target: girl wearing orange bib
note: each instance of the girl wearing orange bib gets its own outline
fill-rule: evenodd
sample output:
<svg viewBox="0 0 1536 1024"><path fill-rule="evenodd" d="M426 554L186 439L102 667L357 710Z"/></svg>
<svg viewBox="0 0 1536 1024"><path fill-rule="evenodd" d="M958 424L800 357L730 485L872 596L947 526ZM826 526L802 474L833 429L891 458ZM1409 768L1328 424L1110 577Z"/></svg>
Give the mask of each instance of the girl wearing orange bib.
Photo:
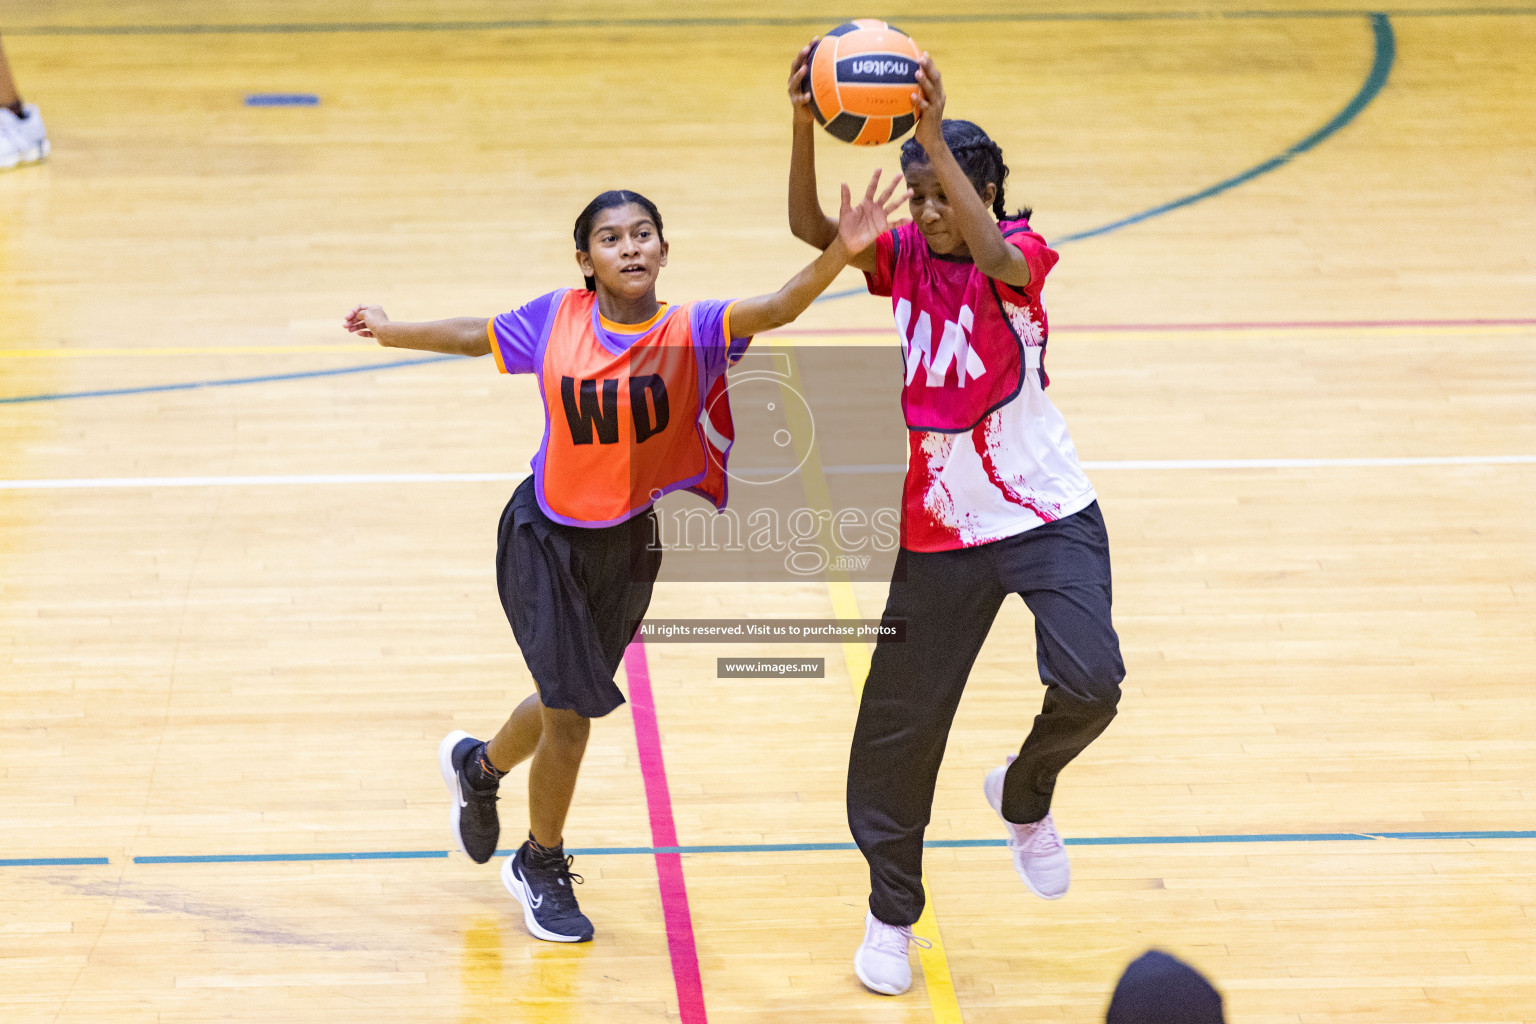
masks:
<svg viewBox="0 0 1536 1024"><path fill-rule="evenodd" d="M527 928L540 939L565 942L589 941L594 930L575 900L562 832L592 720L624 703L613 676L646 611L660 563L652 504L671 490L690 489L722 509L726 503L725 468L732 435L724 374L757 333L789 324L831 283L853 252L861 252L889 227L888 215L907 200L892 183L877 198L878 172L856 206L844 185L837 241L775 293L729 302L707 301L668 306L656 298L656 280L669 255L658 209L633 191L606 191L588 204L575 223L576 258L587 287L557 290L498 317L397 324L377 306L357 306L346 318L346 329L387 346L470 356L493 354L501 372L535 374L545 413L545 429L528 478L517 488L498 525L497 580L502 603L537 688L487 743L455 730L439 744L439 766L452 796L450 821L457 846L479 864L494 856L500 832L496 806L498 782L517 764L529 758L529 839L502 865L502 881L522 906Z"/></svg>
<svg viewBox="0 0 1536 1024"><path fill-rule="evenodd" d="M730 445L712 445L700 422L703 412L718 405L717 417L729 411L723 394L724 366L740 357L750 336L733 336L730 312L735 304L720 302L691 303L675 309L664 307L641 325L605 324L594 292L571 289L553 293L529 305L535 315L547 305L548 329L541 338L517 330L528 318L493 320L491 333L503 372L517 372L506 364L534 343L530 364L539 377L546 413L546 433L532 464L539 505L552 520L574 526L603 527L619 524L646 510L662 494L684 487L697 491L720 507L724 506L723 471L706 483L711 466L723 467ZM706 380L713 392L706 403Z"/></svg>

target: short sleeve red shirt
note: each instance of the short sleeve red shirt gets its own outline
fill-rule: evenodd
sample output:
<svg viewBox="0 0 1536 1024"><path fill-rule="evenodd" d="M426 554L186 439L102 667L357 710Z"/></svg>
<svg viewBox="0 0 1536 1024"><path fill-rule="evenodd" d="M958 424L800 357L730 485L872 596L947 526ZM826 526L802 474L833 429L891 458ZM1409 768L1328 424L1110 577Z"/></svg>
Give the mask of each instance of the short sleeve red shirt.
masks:
<svg viewBox="0 0 1536 1024"><path fill-rule="evenodd" d="M1040 293L1059 256L1024 220L999 223L1004 239L1023 253L1030 269L1030 283L1021 289L985 276L971 260L934 254L914 223L883 234L876 242L876 271L865 275L871 293L890 297L904 357L905 377L901 400L909 435L909 460L902 519L902 544L912 550L929 551L973 546L1016 534L1086 507L1094 498L1060 414L1043 394L1049 383L1042 364L1049 326Z"/></svg>

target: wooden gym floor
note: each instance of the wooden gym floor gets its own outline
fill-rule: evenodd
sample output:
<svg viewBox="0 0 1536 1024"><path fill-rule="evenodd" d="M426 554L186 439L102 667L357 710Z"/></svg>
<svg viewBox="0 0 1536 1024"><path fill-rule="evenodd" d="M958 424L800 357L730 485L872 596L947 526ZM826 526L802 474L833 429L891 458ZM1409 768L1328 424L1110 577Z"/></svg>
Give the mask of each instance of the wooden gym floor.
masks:
<svg viewBox="0 0 1536 1024"><path fill-rule="evenodd" d="M1277 0L1264 7L1072 0L1049 6L896 0L883 12L940 59L954 114L989 127L1063 260L1050 281L1052 390L1095 480L1113 539L1118 620L1129 669L1121 717L1063 777L1056 812L1073 845L1073 893L1051 905L1025 893L1001 848L979 781L1022 737L1039 701L1027 612L1011 603L982 655L953 733L930 834L931 952L907 997L869 996L850 973L867 884L843 823L842 778L864 648L646 645L625 684L652 691L596 727L566 841L575 848L598 941L575 949L531 941L495 873L448 850L435 744L452 727L485 735L531 687L493 592L493 524L541 426L529 382L498 378L488 360L424 362L355 345L338 327L351 303L377 300L402 319L494 313L574 278L569 224L595 191L625 185L659 201L673 247L663 297L729 296L774 288L808 257L784 225L789 55L846 12L804 1L579 3L9 0L0 29L23 92L44 110L56 149L46 165L0 174L0 1011L7 1023L213 1021L1094 1021L1126 961L1157 944L1208 971L1238 1022L1536 1022L1536 223L1535 8L1407 2L1378 13ZM883 586L661 585L657 618L877 616ZM853 295L819 303L797 326L892 344L883 301ZM717 680L722 654L826 656L826 679L792 682ZM822 189L895 163L894 150L855 151L822 139ZM509 842L525 825L520 771L501 803ZM253 93L315 93L318 107L250 108Z"/></svg>

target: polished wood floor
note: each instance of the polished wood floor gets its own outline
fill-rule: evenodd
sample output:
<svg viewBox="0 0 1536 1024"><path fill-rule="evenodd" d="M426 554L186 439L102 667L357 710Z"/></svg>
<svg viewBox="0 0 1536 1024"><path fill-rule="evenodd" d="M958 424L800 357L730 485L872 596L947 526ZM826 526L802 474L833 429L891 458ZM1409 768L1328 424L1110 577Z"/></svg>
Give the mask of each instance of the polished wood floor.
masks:
<svg viewBox="0 0 1536 1024"><path fill-rule="evenodd" d="M255 856L448 850L435 743L451 727L487 733L531 686L496 599L491 554L508 480L357 483L358 474L519 473L542 429L532 388L477 360L314 376L398 359L354 343L338 326L352 303L377 300L402 319L492 313L573 281L569 224L598 189L635 187L661 204L673 250L663 293L672 300L770 290L808 257L785 227L786 67L797 46L842 13L806 1L573 3L47 0L0 5L0 34L25 96L42 107L55 147L47 164L0 174L0 1020L17 1023L250 1021L653 1021L699 1018L679 1009L653 857L629 852L578 857L598 941L573 949L532 941L493 870L453 857L292 861ZM1009 201L1029 201L1050 238L1086 232L1258 168L1326 126L1383 73L1385 85L1316 145L1217 196L1069 245L1050 283L1052 393L1092 471L1114 544L1117 619L1129 670L1121 718L1063 777L1056 814L1072 839L1358 835L1356 839L1073 846L1073 893L1049 905L1025 892L997 847L934 848L927 879L953 994L922 973L904 998L867 995L849 970L867 889L860 857L844 849L686 853L683 862L705 1007L712 1021L932 1021L1001 1022L1099 1020L1118 971L1148 945L1171 949L1210 973L1242 1024L1536 1022L1536 290L1532 91L1536 13L1406 2L1382 22L1306 4L1064 3L1033 21L1006 4L896 2L887 13L941 60L954 114L991 129L1009 156ZM679 844L760 847L847 842L842 786L860 654L835 647L656 645L647 648ZM979 780L1022 736L1039 704L1028 612L1011 603L982 654L948 748L931 838L996 839ZM596 727L567 836L571 847L639 849L653 841L629 708ZM655 617L827 617L845 591L816 579L800 585L661 585ZM790 683L717 680L714 658L731 654L826 656L826 679ZM853 296L816 305L798 329L884 328L883 302ZM895 150L855 150L821 139L822 188L895 164ZM251 93L316 93L315 107L248 108ZM526 820L519 772L501 803L510 839ZM878 615L884 587L857 583L857 608ZM797 345L881 335L795 335ZM1224 469L1200 460L1282 460Z"/></svg>

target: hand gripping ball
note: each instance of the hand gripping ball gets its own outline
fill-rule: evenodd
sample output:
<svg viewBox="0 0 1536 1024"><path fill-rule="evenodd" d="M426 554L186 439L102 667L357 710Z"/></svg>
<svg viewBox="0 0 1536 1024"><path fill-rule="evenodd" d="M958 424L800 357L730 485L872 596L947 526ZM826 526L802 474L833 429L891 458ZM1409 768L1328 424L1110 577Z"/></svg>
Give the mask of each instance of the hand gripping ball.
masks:
<svg viewBox="0 0 1536 1024"><path fill-rule="evenodd" d="M898 139L914 127L916 119L912 100L921 51L909 36L883 21L857 18L830 31L815 46L807 62L809 68L805 81L814 117L833 137L857 145L878 145Z"/></svg>

